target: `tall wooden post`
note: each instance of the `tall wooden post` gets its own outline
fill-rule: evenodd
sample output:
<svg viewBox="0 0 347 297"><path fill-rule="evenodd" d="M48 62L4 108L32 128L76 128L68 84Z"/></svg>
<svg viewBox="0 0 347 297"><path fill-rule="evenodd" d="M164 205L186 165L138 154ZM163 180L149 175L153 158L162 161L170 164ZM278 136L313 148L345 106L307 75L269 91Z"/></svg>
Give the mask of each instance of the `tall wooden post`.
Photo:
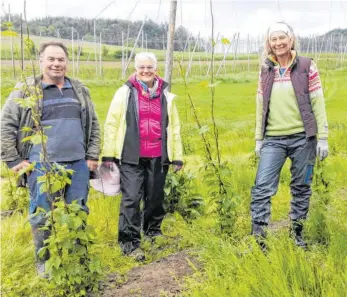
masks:
<svg viewBox="0 0 347 297"><path fill-rule="evenodd" d="M102 34L100 31L99 42L99 74L101 78L102 75Z"/></svg>
<svg viewBox="0 0 347 297"><path fill-rule="evenodd" d="M11 57L13 72L13 77L15 80L16 76L16 72L15 65L14 54L13 37L14 36L9 37L11 38ZM8 6L8 22L11 22L11 7L9 3Z"/></svg>
<svg viewBox="0 0 347 297"><path fill-rule="evenodd" d="M75 77L75 65L74 50L74 44L73 33L74 29L75 28L71 27L71 55L72 59L73 71L73 77Z"/></svg>
<svg viewBox="0 0 347 297"><path fill-rule="evenodd" d="M171 90L172 69L173 63L174 40L175 30L176 13L177 9L177 0L172 0L170 4L170 8L169 23L168 28L167 47L165 65L165 75L164 77L165 81L169 83L169 85L168 89Z"/></svg>
<svg viewBox="0 0 347 297"><path fill-rule="evenodd" d="M20 14L20 27L21 43L21 69L23 73L24 70L24 45L23 28L23 23L22 14ZM31 49L32 48L28 49L29 53L30 56L31 54Z"/></svg>
<svg viewBox="0 0 347 297"><path fill-rule="evenodd" d="M95 64L95 68L96 66L95 73L97 77L98 74L98 67L97 54L96 41L97 43L96 38L96 20L95 18L93 24L94 22L94 48Z"/></svg>

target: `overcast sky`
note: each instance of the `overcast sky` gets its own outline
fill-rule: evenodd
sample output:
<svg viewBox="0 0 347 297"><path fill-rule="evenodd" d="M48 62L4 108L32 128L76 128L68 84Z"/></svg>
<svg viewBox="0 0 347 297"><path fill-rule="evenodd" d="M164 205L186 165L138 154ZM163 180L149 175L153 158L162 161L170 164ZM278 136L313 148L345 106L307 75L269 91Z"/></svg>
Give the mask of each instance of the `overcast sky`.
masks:
<svg viewBox="0 0 347 297"><path fill-rule="evenodd" d="M291 0L284 0L262 1L258 0L248 1L213 0L213 8L215 23L215 31L226 37L231 38L235 32L240 32L241 36L251 35L256 36L263 34L272 22L283 20L290 24L298 35L322 34L334 28L347 28L347 0L338 0L326 1L318 0L314 1L308 0L297 1ZM159 22L167 21L169 13L169 0L99 0L95 1L85 0L27 0L27 19L49 16L63 16L93 18L115 18L135 20L143 20L145 16ZM195 34L200 33L203 37L210 33L211 20L209 6L209 0L180 0L178 4L176 26L183 25ZM23 0L1 0L2 6L2 11L8 11L8 4L11 4L11 13L23 13Z"/></svg>

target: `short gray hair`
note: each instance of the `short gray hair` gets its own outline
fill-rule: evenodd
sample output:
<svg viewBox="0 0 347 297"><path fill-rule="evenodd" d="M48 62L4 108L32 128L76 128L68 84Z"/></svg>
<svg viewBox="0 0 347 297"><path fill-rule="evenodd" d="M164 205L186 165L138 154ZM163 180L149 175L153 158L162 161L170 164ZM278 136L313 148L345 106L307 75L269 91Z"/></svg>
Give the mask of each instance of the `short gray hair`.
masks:
<svg viewBox="0 0 347 297"><path fill-rule="evenodd" d="M149 60L153 61L153 64L156 69L157 67L157 59L154 53L150 52L143 52L136 54L135 59L135 67L136 69L139 65L139 62L145 60Z"/></svg>

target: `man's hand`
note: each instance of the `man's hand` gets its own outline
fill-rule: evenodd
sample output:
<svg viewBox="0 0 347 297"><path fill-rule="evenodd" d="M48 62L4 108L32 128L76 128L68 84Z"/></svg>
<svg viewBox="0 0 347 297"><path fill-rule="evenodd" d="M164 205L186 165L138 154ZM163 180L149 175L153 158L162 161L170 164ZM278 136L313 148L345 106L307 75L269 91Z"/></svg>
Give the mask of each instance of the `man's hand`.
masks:
<svg viewBox="0 0 347 297"><path fill-rule="evenodd" d="M183 166L181 165L175 165L173 173L174 172L175 173L179 171L179 169L180 171Z"/></svg>
<svg viewBox="0 0 347 297"><path fill-rule="evenodd" d="M103 161L102 164L103 166L110 169L113 168L113 167L115 163L116 162L110 161Z"/></svg>
<svg viewBox="0 0 347 297"><path fill-rule="evenodd" d="M263 145L263 141L261 140L256 140L255 152L258 157L260 157L261 149Z"/></svg>
<svg viewBox="0 0 347 297"><path fill-rule="evenodd" d="M87 160L87 165L90 171L93 171L97 169L98 165L98 161L94 160Z"/></svg>
<svg viewBox="0 0 347 297"><path fill-rule="evenodd" d="M317 156L320 160L321 161L325 159L328 155L329 151L328 144L328 140L326 139L319 139L317 143L316 152Z"/></svg>
<svg viewBox="0 0 347 297"><path fill-rule="evenodd" d="M29 161L25 160L15 166L11 168L12 171L17 174L19 171L29 166L30 165ZM27 173L28 176L31 173Z"/></svg>

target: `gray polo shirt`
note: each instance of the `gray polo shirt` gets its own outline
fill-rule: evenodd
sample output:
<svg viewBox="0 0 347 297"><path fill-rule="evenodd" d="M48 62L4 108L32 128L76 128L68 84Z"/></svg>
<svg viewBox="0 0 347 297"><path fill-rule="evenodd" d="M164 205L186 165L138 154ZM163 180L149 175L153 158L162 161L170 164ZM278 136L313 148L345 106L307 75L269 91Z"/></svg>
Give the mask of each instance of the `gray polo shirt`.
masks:
<svg viewBox="0 0 347 297"><path fill-rule="evenodd" d="M54 84L46 84L42 83L43 95L43 107L41 119L41 123L43 127L48 126L52 127L44 131L48 137L47 144L47 149L49 161L54 162L66 162L79 160L85 158L85 146L81 118L81 106L69 81L65 80L64 86L60 89ZM29 161L40 161L41 145L34 145L30 152Z"/></svg>

